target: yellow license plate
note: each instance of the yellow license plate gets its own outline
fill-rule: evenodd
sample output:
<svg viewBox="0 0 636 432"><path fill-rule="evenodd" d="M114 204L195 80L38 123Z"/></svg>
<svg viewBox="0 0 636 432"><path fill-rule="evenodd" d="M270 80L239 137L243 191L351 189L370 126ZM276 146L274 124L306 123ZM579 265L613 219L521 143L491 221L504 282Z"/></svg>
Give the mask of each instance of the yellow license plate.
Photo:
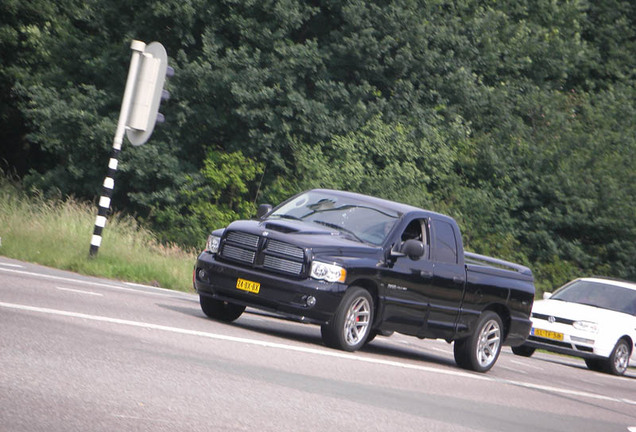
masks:
<svg viewBox="0 0 636 432"><path fill-rule="evenodd" d="M550 339L562 341L563 339L563 335L562 333L550 331L539 329L534 328L533 331L533 335L536 336Z"/></svg>
<svg viewBox="0 0 636 432"><path fill-rule="evenodd" d="M254 293L259 293L260 287L260 283L255 282L239 278L237 280L236 288L246 291Z"/></svg>

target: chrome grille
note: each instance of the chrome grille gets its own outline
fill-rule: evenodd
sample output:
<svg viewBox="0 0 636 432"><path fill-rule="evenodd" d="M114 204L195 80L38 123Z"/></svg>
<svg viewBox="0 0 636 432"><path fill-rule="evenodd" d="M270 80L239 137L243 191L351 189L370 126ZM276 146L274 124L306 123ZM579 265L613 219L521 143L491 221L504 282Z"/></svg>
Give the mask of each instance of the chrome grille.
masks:
<svg viewBox="0 0 636 432"><path fill-rule="evenodd" d="M238 247L230 245L226 245L223 249L223 257L235 260L252 264L254 263L256 254L255 251L245 250L247 249L242 249Z"/></svg>
<svg viewBox="0 0 636 432"><path fill-rule="evenodd" d="M229 233L226 240L232 243L236 243L254 248L256 248L259 240L259 236L257 235L234 231Z"/></svg>
<svg viewBox="0 0 636 432"><path fill-rule="evenodd" d="M297 262L279 258L271 256L265 256L264 259L263 266L267 268L280 271L287 273L298 275L301 273L303 265L302 262Z"/></svg>
<svg viewBox="0 0 636 432"><path fill-rule="evenodd" d="M253 268L259 268L273 272L297 276L301 276L305 268L305 253L303 249L278 240L275 240L249 233L233 231L228 233L220 250L220 256L225 259L247 265Z"/></svg>
<svg viewBox="0 0 636 432"><path fill-rule="evenodd" d="M274 240L269 240L266 247L266 252L272 252L283 255L299 259L304 259L304 253L303 249L278 241Z"/></svg>

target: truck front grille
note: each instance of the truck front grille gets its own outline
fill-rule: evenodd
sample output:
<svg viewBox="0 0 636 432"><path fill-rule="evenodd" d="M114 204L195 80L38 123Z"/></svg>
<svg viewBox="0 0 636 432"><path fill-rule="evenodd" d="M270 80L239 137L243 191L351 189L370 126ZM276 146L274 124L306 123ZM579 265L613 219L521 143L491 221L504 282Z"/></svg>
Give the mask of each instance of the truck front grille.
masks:
<svg viewBox="0 0 636 432"><path fill-rule="evenodd" d="M255 259L256 253L253 251L248 250L228 244L224 247L223 252L223 256L230 259L246 263L253 264Z"/></svg>
<svg viewBox="0 0 636 432"><path fill-rule="evenodd" d="M296 276L301 276L305 270L305 253L303 249L293 245L277 240L275 240L249 233L234 231L228 233L222 246L219 254L221 258L255 268Z"/></svg>
<svg viewBox="0 0 636 432"><path fill-rule="evenodd" d="M280 255L287 256L302 260L304 257L304 253L303 249L294 246L275 240L267 240L265 251Z"/></svg>
<svg viewBox="0 0 636 432"><path fill-rule="evenodd" d="M266 255L264 258L263 267L291 274L299 275L301 273L303 265L301 262L297 262Z"/></svg>
<svg viewBox="0 0 636 432"><path fill-rule="evenodd" d="M256 248L258 244L259 240L259 236L247 233L239 232L234 231L229 233L226 240L231 243L235 243L252 248Z"/></svg>

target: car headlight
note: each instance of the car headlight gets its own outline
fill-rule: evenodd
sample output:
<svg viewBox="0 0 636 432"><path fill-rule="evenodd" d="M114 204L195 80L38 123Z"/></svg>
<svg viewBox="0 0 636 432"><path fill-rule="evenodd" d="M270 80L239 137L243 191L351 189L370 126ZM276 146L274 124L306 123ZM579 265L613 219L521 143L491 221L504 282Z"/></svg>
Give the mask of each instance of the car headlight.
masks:
<svg viewBox="0 0 636 432"><path fill-rule="evenodd" d="M597 323L592 322L588 321L576 321L573 323L573 327L578 330L584 331L592 333L597 333L598 331L598 327Z"/></svg>
<svg viewBox="0 0 636 432"><path fill-rule="evenodd" d="M212 253L216 253L218 252L221 238L219 236L213 235L209 235L206 244L205 251Z"/></svg>
<svg viewBox="0 0 636 432"><path fill-rule="evenodd" d="M311 268L311 277L317 279L321 280L325 280L329 282L344 282L346 278L346 271L343 267L333 264L324 263L319 261L313 261Z"/></svg>

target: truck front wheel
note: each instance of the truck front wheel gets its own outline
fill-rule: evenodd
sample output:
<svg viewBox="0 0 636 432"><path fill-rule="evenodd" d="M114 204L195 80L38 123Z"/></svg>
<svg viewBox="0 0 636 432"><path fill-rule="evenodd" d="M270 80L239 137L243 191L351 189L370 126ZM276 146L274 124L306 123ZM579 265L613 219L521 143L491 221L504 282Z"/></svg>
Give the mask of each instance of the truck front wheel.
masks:
<svg viewBox="0 0 636 432"><path fill-rule="evenodd" d="M328 346L339 349L352 352L357 350L363 346L370 334L373 317L373 298L366 289L355 287L348 288L331 321L321 327L321 332L324 343Z"/></svg>
<svg viewBox="0 0 636 432"><path fill-rule="evenodd" d="M200 305L203 312L210 318L225 322L231 322L239 318L246 308L243 306L219 300L206 296L200 295Z"/></svg>
<svg viewBox="0 0 636 432"><path fill-rule="evenodd" d="M500 317L495 313L491 311L485 311L480 317L475 328L475 332L467 338L455 341L454 346L454 355L456 362L460 367L479 372L485 372L491 369L496 362L500 353L502 344L502 332L503 326Z"/></svg>

